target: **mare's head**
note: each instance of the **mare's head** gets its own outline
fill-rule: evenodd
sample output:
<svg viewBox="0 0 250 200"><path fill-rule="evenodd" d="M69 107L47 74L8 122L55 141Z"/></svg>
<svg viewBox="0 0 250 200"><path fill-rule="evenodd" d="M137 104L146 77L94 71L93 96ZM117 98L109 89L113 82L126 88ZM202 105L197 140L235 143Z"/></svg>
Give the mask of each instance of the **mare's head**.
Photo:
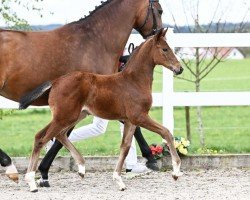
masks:
<svg viewBox="0 0 250 200"><path fill-rule="evenodd" d="M163 11L161 6L159 2L159 0L139 0L141 1L141 5L139 10L136 16L135 26L134 28L142 35L144 39L155 34L158 30L162 28L162 15Z"/></svg>
<svg viewBox="0 0 250 200"><path fill-rule="evenodd" d="M182 68L180 63L176 57L172 50L169 46L166 40L166 37L167 29L161 29L157 34L150 39L152 43L152 47L150 52L153 58L154 64L157 65L162 65L170 70L174 72L175 75L178 75L182 73L183 72L183 68Z"/></svg>

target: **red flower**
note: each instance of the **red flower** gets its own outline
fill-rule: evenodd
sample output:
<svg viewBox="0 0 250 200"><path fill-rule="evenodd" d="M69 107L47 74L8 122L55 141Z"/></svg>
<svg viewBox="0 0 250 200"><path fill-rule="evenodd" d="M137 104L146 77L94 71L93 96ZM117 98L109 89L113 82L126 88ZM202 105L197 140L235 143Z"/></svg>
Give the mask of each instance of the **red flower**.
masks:
<svg viewBox="0 0 250 200"><path fill-rule="evenodd" d="M152 145L150 147L152 154L153 155L155 155L157 151L156 152L156 147Z"/></svg>
<svg viewBox="0 0 250 200"><path fill-rule="evenodd" d="M160 154L163 152L163 147L159 145L157 145L156 148L157 153Z"/></svg>
<svg viewBox="0 0 250 200"><path fill-rule="evenodd" d="M152 154L152 155L161 154L163 151L163 147L159 145L156 146L152 145L150 147Z"/></svg>

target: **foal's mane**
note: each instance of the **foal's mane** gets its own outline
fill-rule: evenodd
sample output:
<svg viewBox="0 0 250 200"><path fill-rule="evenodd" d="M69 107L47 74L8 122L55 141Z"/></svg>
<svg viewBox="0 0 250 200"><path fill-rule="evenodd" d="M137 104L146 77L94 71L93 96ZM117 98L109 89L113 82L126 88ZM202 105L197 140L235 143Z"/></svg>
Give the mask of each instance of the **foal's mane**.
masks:
<svg viewBox="0 0 250 200"><path fill-rule="evenodd" d="M143 48L147 48L147 46L148 46L151 41L152 43L153 37L152 35L151 37L150 37L145 41L135 48L131 54L129 59L127 63L125 64L126 68L130 63L131 61L135 59L136 56L138 56L139 52L141 53L140 49L141 50Z"/></svg>

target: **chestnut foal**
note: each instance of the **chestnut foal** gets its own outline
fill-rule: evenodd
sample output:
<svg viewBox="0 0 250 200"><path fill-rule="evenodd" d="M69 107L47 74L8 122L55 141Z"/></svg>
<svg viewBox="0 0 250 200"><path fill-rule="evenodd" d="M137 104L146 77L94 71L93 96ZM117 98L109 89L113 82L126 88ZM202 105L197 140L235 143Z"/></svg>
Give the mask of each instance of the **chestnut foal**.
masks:
<svg viewBox="0 0 250 200"><path fill-rule="evenodd" d="M59 78L51 82L47 82L42 85L29 94L23 97L20 101L20 109L26 108L36 99L40 97L44 94L49 94L49 105L51 109L53 117L52 121L42 130L36 134L32 155L26 176L31 191L37 191L34 177L39 155L41 149L51 138L55 137L70 151L78 166L80 175L84 178L85 170L85 162L83 158L66 136L67 131L76 125L78 121L89 113L102 118L113 120L124 120L125 127L121 145L121 150L118 163L113 174L113 178L119 186L119 190L124 190L126 187L121 178L121 172L124 161L129 149L136 126L140 126L158 134L167 141L172 158L173 171L172 175L175 180L181 175L180 169L181 161L175 149L172 136L169 130L151 119L148 114L152 104L152 92L153 70L156 65L162 65L171 70L176 74L182 73L183 69L165 40L166 30L161 29L158 34L148 39L137 48L133 53L124 71L113 75L99 75L81 72L74 72Z"/></svg>

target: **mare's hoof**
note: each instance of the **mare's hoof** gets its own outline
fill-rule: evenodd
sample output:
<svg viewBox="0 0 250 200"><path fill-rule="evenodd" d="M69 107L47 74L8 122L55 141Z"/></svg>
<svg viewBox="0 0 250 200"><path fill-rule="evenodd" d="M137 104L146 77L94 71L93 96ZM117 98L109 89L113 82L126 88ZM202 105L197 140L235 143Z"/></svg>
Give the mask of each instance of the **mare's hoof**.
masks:
<svg viewBox="0 0 250 200"><path fill-rule="evenodd" d="M50 187L49 181L47 180L40 179L37 181L37 185L40 187Z"/></svg>
<svg viewBox="0 0 250 200"><path fill-rule="evenodd" d="M78 175L82 178L84 178L85 174L84 174L80 172L78 172Z"/></svg>
<svg viewBox="0 0 250 200"><path fill-rule="evenodd" d="M7 177L13 181L17 183L18 183L19 179L19 174L15 173L13 174L6 174Z"/></svg>

